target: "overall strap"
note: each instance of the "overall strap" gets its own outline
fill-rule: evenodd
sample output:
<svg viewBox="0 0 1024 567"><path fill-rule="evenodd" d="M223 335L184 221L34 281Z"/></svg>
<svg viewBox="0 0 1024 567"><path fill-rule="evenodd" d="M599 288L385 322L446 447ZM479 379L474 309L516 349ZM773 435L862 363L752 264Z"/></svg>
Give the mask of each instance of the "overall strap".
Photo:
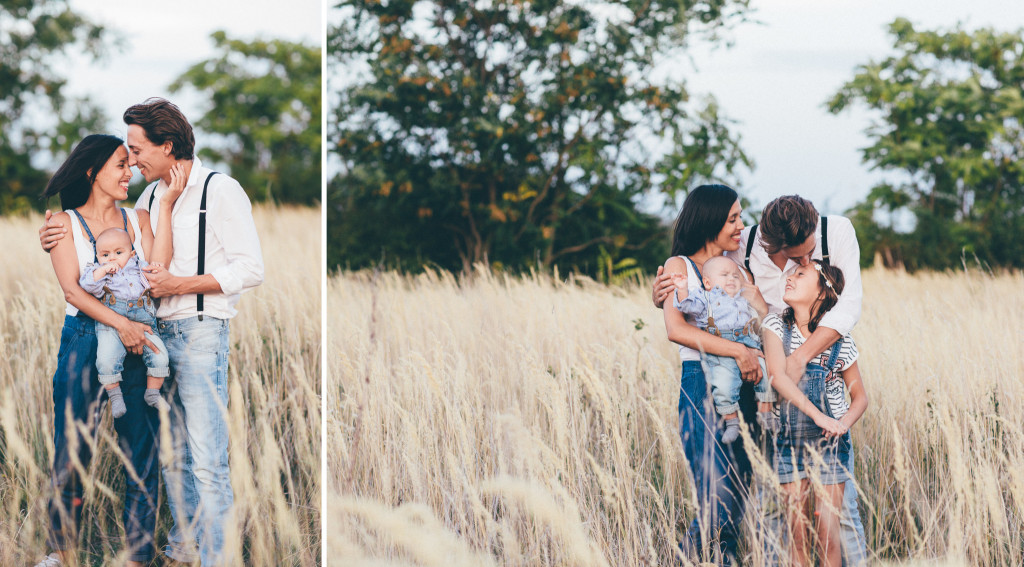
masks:
<svg viewBox="0 0 1024 567"><path fill-rule="evenodd" d="M72 209L72 210L79 220L81 224L84 228L93 247L94 251L94 257L93 262L98 264L98 257L96 253L96 242L94 237L91 231L86 222L80 213L76 209Z"/></svg>
<svg viewBox="0 0 1024 567"><path fill-rule="evenodd" d="M831 349L826 366L827 370L831 371L834 366L837 359L841 350L842 343L845 341L842 337L834 343Z"/></svg>
<svg viewBox="0 0 1024 567"><path fill-rule="evenodd" d="M199 211L198 242L197 275L203 275L205 267L205 241L206 225L207 191L210 180L217 172L213 171L207 177L204 184ZM197 308L199 321L203 321L204 298L203 294L197 294Z"/></svg>
<svg viewBox="0 0 1024 567"><path fill-rule="evenodd" d="M751 228L748 237L746 248L744 264L748 273L751 275L751 283L755 283L754 280L755 278L750 268L750 258L755 240L758 224L754 224Z"/></svg>
<svg viewBox="0 0 1024 567"><path fill-rule="evenodd" d="M822 254L822 263L826 265L830 265L830 258L827 235L827 216L821 216L821 232Z"/></svg>
<svg viewBox="0 0 1024 567"><path fill-rule="evenodd" d="M705 296L706 302L708 306L709 317L713 317L710 300L707 296L706 290L704 290L703 278L701 273L695 262L689 257L683 257L689 262L693 269L697 277L700 282L701 289Z"/></svg>
<svg viewBox="0 0 1024 567"><path fill-rule="evenodd" d="M152 206L154 201L155 195L155 190L159 182L159 180L150 185L151 191L147 210L152 214Z"/></svg>
<svg viewBox="0 0 1024 567"><path fill-rule="evenodd" d="M122 217L124 229L127 234L128 231L128 223L127 214L124 208L120 208L120 210ZM135 251L133 239L130 238L130 242L132 250Z"/></svg>
<svg viewBox="0 0 1024 567"><path fill-rule="evenodd" d="M791 325L787 324L783 320L783 339L782 339L785 356L789 357L791 353L792 327Z"/></svg>

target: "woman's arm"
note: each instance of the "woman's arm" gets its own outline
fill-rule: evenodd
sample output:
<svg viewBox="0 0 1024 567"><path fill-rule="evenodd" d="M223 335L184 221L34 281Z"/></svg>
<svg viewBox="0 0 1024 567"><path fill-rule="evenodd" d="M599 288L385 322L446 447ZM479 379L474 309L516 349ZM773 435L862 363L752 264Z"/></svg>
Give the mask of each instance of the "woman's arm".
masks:
<svg viewBox="0 0 1024 567"><path fill-rule="evenodd" d="M849 410L840 420L848 428L853 426L863 415L869 404L869 399L864 386L857 361L854 361L852 365L842 371L843 379L850 392L851 398L851 402Z"/></svg>
<svg viewBox="0 0 1024 567"><path fill-rule="evenodd" d="M841 434L845 432L845 425L821 412L800 390L796 383L786 373L786 358L781 339L774 332L766 331L763 338L763 345L768 373L772 378L772 387L784 398L789 401L812 420L828 434Z"/></svg>
<svg viewBox="0 0 1024 567"><path fill-rule="evenodd" d="M171 181L168 188L160 198L160 209L155 237L150 224L152 220L149 211L137 210L140 220L140 226L145 222L146 227L143 231L143 245L149 263L156 263L165 266L169 266L173 253L172 228L172 212L176 201L183 191L187 180L182 164L175 164L170 171ZM147 236L149 241L147 246Z"/></svg>
<svg viewBox="0 0 1024 567"><path fill-rule="evenodd" d="M124 345L130 352L141 353L144 344L156 350L153 344L144 336L144 332L153 332L149 326L131 321L105 306L96 298L86 292L79 284L79 267L73 238L61 238L50 251L51 263L64 294L66 301L96 321L103 323L117 330ZM68 215L62 212L55 216L66 226L71 226Z"/></svg>
<svg viewBox="0 0 1024 567"><path fill-rule="evenodd" d="M718 337L700 329L686 321L682 313L670 305L663 309L666 329L669 341L700 351L715 355L731 357L735 359L742 375L743 380L756 383L762 378L762 372L758 361L759 352L742 344ZM685 259L677 258L671 258L666 262L664 274L678 273L686 273Z"/></svg>

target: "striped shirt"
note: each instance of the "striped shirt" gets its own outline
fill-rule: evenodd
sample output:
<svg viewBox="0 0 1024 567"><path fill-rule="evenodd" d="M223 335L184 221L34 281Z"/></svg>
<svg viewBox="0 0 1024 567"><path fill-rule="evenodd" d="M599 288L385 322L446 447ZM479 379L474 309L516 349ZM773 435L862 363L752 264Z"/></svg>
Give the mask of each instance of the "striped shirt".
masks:
<svg viewBox="0 0 1024 567"><path fill-rule="evenodd" d="M855 343L849 333L841 338L842 342L838 356L832 368L827 368L828 374L825 385L826 394L835 419L839 419L846 414L849 408L845 393L845 384L842 378L841 372L849 367L858 359L859 353ZM762 327L769 330L783 340L784 334L784 324L781 314L770 314L763 320ZM792 352L804 344L806 339L801 333L798 327L794 326L792 331L789 352ZM825 367L832 349L828 348L821 354L811 359L810 363Z"/></svg>

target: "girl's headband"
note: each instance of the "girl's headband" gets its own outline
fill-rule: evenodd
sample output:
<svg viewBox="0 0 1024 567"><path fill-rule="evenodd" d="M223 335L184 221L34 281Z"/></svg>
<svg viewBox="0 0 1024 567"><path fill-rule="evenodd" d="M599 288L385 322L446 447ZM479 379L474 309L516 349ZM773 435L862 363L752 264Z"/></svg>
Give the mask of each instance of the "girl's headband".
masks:
<svg viewBox="0 0 1024 567"><path fill-rule="evenodd" d="M818 263L819 262L814 262L814 266L817 271L824 279L827 286L834 291L834 287L832 282L830 278L823 272L822 268L822 264Z"/></svg>

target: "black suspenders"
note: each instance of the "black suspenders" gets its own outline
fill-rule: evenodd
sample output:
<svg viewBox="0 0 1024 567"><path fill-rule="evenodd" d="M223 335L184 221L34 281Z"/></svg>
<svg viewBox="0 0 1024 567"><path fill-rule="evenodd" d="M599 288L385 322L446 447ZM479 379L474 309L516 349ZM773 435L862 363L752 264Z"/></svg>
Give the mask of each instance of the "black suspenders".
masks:
<svg viewBox="0 0 1024 567"><path fill-rule="evenodd" d="M828 245L828 232L827 227L828 225L827 216L821 216L821 233L822 255L822 263L826 265L830 265L830 255ZM754 224L751 228L749 233L746 247L744 264L748 272L752 278L754 277L750 267L750 259L755 239L758 224Z"/></svg>
<svg viewBox="0 0 1024 567"><path fill-rule="evenodd" d="M203 275L205 267L205 243L207 203L207 191L210 179L219 172L212 171L205 180L199 211L198 242L197 275ZM203 321L204 298L203 294L197 294L197 308L199 321Z"/></svg>
<svg viewBox="0 0 1024 567"><path fill-rule="evenodd" d="M205 265L205 244L207 201L207 192L210 179L219 172L212 171L205 180L199 210L198 241L197 275L204 275ZM203 294L197 294L197 308L199 321L203 321L204 299ZM149 211L151 212L157 182L153 184L149 200Z"/></svg>

